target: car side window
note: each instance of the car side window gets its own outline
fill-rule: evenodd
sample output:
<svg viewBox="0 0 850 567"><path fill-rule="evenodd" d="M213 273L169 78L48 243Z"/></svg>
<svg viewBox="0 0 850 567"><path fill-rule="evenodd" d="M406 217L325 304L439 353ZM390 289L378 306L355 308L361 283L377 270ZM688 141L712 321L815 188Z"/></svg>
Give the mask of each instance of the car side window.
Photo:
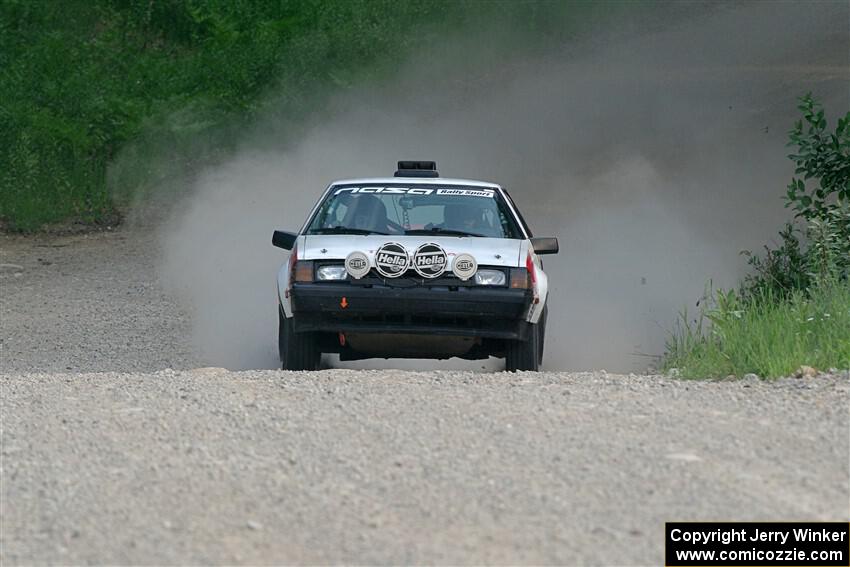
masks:
<svg viewBox="0 0 850 567"><path fill-rule="evenodd" d="M522 214L507 190L503 186L502 190L506 199L510 204L515 212L522 227L528 235L529 239L533 236L532 232L529 226L523 217Z"/></svg>

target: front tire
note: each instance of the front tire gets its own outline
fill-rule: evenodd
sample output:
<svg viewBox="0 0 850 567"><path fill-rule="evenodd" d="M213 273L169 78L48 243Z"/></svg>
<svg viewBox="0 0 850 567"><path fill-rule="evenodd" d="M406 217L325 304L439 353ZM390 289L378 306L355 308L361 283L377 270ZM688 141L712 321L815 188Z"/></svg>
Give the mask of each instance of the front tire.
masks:
<svg viewBox="0 0 850 567"><path fill-rule="evenodd" d="M312 371L318 369L321 357L317 339L314 333L294 333L292 319L286 318L279 308L279 331L278 342L281 365L282 370L305 371Z"/></svg>
<svg viewBox="0 0 850 567"><path fill-rule="evenodd" d="M521 371L539 371L541 367L542 355L542 347L543 335L545 331L545 321L541 320L538 324L533 325L528 339L524 341L518 340L510 340L507 342L506 357L506 371L510 372Z"/></svg>

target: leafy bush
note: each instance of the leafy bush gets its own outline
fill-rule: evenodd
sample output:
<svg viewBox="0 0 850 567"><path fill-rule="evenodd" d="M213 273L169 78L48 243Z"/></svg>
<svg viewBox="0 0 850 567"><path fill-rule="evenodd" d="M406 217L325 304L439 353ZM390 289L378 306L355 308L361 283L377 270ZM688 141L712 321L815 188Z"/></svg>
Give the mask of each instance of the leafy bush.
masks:
<svg viewBox="0 0 850 567"><path fill-rule="evenodd" d="M850 202L840 201L837 205L830 207L824 211L822 217L814 217L810 220L807 232L809 240L806 265L809 278L814 285L820 287L832 284L839 281L846 281L850 275Z"/></svg>
<svg viewBox="0 0 850 567"><path fill-rule="evenodd" d="M788 223L780 233L781 245L777 248L765 247L764 257L748 253L753 272L746 277L738 290L710 290L696 318L691 320L685 311L667 345L664 367L678 369L683 376L698 377L753 373L763 376L787 375L803 364L820 368L850 368L850 191L850 112L838 122L835 132L827 135L824 111L810 94L800 98L803 117L789 133L790 145L797 145L797 153L789 156L797 166L794 176L786 192L786 205L793 208L803 225Z"/></svg>
<svg viewBox="0 0 850 567"><path fill-rule="evenodd" d="M809 287L810 280L807 268L807 256L798 236L798 230L792 223L786 223L785 227L779 232L781 245L777 248L764 247L764 255L760 256L747 251L742 252L749 257L748 262L752 269L752 273L746 275L741 286L741 294L744 299L759 296L763 296L766 291L776 297L781 297L795 291L804 290Z"/></svg>
<svg viewBox="0 0 850 567"><path fill-rule="evenodd" d="M780 233L781 245L773 250L767 246L763 257L747 252L753 272L745 278L740 292L744 298L759 295L767 289L776 297L782 297L794 291L805 290L823 280L846 280L850 271L850 112L838 120L834 133L826 133L827 122L822 106L808 94L799 99L803 119L797 121L789 134L789 145L795 145L797 152L788 156L796 165L795 176L788 185L785 197L787 207L793 208L804 225L788 223Z"/></svg>
<svg viewBox="0 0 850 567"><path fill-rule="evenodd" d="M740 289L740 295L745 299L761 295L767 290L778 299L794 292L807 290L814 286L831 282L848 280L850 276L850 204L842 201L824 210L823 217L812 217L803 230L788 222L780 233L781 245L777 248L765 247L764 257L746 252L753 272L745 277Z"/></svg>
<svg viewBox="0 0 850 567"><path fill-rule="evenodd" d="M800 98L799 110L803 113L803 119L797 121L789 134L789 146L793 145L797 146L797 152L788 156L796 163L795 175L803 175L802 179L795 176L788 186L786 194L786 206L793 207L797 212L797 216L808 220L826 217L829 211L842 203L850 202L850 110L843 118L839 118L834 132L830 134L826 132L827 122L823 108L810 93ZM815 178L816 184L808 186L806 181Z"/></svg>

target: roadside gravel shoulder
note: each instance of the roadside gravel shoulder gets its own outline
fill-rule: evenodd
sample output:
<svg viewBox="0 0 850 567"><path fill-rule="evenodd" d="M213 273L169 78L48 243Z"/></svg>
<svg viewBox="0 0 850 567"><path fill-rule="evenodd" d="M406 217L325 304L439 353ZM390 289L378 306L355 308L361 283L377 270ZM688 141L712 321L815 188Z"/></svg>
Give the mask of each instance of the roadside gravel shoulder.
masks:
<svg viewBox="0 0 850 567"><path fill-rule="evenodd" d="M125 229L86 234L23 236L0 235L0 372L18 372L153 371L165 368L190 368L198 365L189 342L189 315L163 290L156 273L157 245L151 231L133 231Z"/></svg>

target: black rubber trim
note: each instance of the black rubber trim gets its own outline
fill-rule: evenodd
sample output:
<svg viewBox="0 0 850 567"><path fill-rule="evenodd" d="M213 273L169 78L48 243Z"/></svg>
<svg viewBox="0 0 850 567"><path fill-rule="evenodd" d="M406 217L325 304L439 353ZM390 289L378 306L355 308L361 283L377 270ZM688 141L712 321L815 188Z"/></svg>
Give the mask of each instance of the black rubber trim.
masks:
<svg viewBox="0 0 850 567"><path fill-rule="evenodd" d="M355 285L328 283L294 284L291 293L295 331L392 332L457 336L472 336L525 340L529 324L524 320L532 299L528 291L504 288L490 289L461 287L457 288L424 287L400 288L380 286L364 287Z"/></svg>

